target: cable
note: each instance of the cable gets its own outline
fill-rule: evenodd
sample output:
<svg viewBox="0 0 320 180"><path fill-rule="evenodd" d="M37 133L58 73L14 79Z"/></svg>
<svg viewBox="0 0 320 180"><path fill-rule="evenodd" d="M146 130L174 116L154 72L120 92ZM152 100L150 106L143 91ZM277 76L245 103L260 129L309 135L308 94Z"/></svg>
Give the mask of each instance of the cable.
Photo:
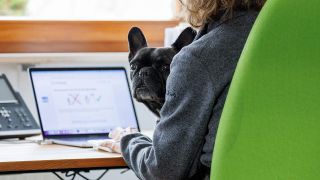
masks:
<svg viewBox="0 0 320 180"><path fill-rule="evenodd" d="M52 172L53 174L61 180L64 180L60 175L55 172Z"/></svg>
<svg viewBox="0 0 320 180"><path fill-rule="evenodd" d="M72 178L69 180L73 180L75 179L77 175L86 180L91 180L84 175L80 173L83 171L62 171L64 172L60 172L65 174L63 175L67 178ZM108 171L108 169L107 169L105 170L104 170L102 174L94 180L101 180L101 179ZM61 180L64 180L64 178L60 176L57 172L51 172ZM89 172L88 170L87 172Z"/></svg>

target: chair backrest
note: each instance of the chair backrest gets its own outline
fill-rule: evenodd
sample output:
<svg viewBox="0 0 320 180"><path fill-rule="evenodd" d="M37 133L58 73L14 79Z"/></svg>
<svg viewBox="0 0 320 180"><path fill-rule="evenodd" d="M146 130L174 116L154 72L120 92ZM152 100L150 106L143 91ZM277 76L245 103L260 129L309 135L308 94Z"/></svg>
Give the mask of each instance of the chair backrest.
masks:
<svg viewBox="0 0 320 180"><path fill-rule="evenodd" d="M258 17L246 43L233 78L219 126L213 156L211 175L211 180L299 180L320 179L320 0L268 0Z"/></svg>

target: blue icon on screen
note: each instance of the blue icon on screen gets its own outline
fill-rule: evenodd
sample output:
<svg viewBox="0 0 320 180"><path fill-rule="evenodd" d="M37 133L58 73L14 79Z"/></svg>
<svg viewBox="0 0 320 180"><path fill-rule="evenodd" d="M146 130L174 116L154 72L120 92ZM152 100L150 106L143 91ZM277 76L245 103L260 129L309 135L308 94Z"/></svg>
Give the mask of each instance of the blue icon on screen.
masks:
<svg viewBox="0 0 320 180"><path fill-rule="evenodd" d="M41 97L43 103L48 103L49 99L47 96L42 96L44 97Z"/></svg>

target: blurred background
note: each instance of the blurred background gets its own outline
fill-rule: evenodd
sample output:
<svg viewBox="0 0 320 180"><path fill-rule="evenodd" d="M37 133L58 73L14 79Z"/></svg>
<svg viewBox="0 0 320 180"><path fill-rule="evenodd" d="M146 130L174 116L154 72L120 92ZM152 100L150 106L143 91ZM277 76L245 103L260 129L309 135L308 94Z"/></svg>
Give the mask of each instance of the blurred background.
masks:
<svg viewBox="0 0 320 180"><path fill-rule="evenodd" d="M176 2L171 0L0 0L0 17L10 19L18 18L39 19L51 19L58 20L62 19L75 20L168 20L173 18L176 6Z"/></svg>
<svg viewBox="0 0 320 180"><path fill-rule="evenodd" d="M151 45L164 46L170 46L180 32L185 26L185 24L177 26L181 22L178 18L180 9L178 0L0 0L0 73L5 73L15 89L21 93L33 115L37 119L37 113L33 96L30 82L26 68L33 66L41 67L78 66L122 66L129 70L127 43L127 33L130 27L138 22L146 29L143 29ZM153 130L155 126L156 118L145 106L138 102L134 102L136 108L141 130ZM54 180L58 178L51 173L30 173L26 174L0 175L0 180ZM122 169L111 170L101 179L133 180L138 179L132 171L128 171L121 175ZM99 171L91 171L85 175L90 179L96 179L103 171ZM84 21L85 23L78 23L78 21ZM72 22L77 26L73 28ZM64 47L71 49L67 51ZM116 22L115 25L109 22ZM98 47L91 47L96 44ZM66 26L71 28L65 29ZM83 179L79 177L75 179Z"/></svg>

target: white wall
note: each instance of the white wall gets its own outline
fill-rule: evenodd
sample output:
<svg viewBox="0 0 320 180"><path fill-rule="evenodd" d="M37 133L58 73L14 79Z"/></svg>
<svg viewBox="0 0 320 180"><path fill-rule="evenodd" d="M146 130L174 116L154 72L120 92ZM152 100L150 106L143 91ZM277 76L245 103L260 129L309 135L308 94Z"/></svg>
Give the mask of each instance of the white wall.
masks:
<svg viewBox="0 0 320 180"><path fill-rule="evenodd" d="M49 54L0 54L0 73L5 73L16 90L20 92L27 104L36 119L38 119L30 82L27 72L22 69L22 64L31 64L37 66L48 66L53 67L60 66L123 66L128 70L129 65L127 59L127 53L65 53L63 54L51 53ZM156 118L145 106L140 103L135 102L135 105L140 126L142 130L149 130L154 128L155 124ZM30 174L8 175L0 175L0 180L37 180L44 179L48 180L53 179L57 179L52 173L40 173L38 174ZM120 170L112 170L107 173L103 179L113 179L124 180L137 179L134 174L130 171L120 175ZM87 175L91 178L98 177L101 171L96 171Z"/></svg>

